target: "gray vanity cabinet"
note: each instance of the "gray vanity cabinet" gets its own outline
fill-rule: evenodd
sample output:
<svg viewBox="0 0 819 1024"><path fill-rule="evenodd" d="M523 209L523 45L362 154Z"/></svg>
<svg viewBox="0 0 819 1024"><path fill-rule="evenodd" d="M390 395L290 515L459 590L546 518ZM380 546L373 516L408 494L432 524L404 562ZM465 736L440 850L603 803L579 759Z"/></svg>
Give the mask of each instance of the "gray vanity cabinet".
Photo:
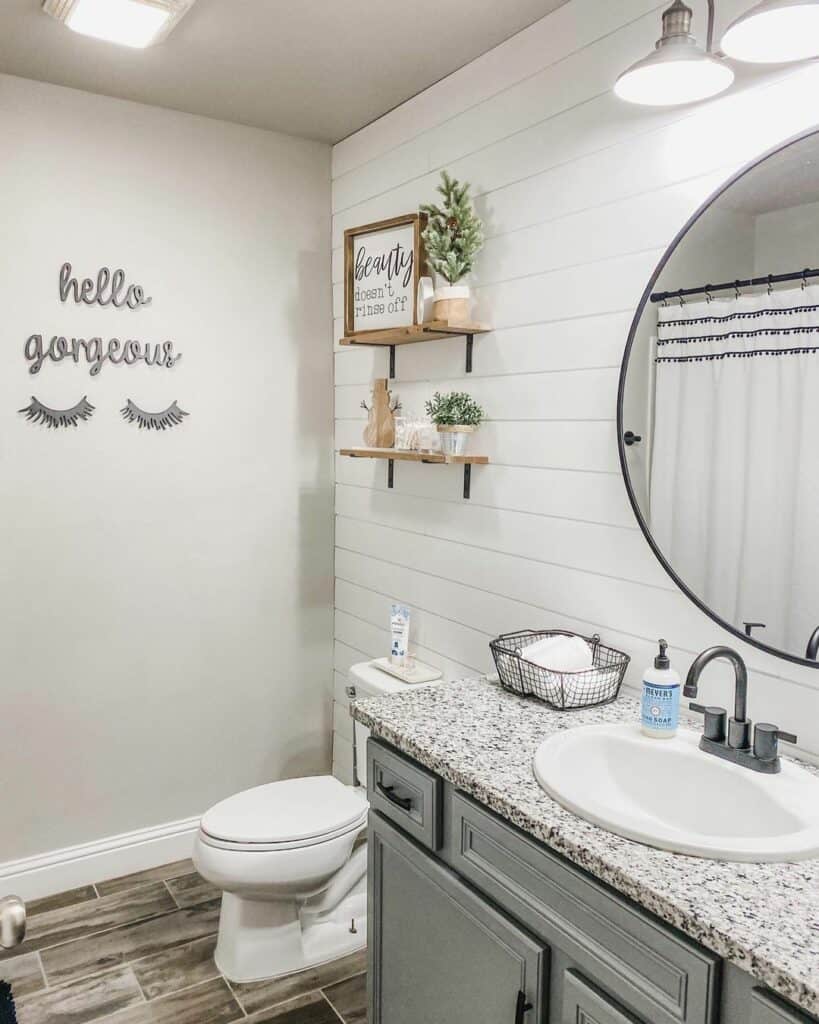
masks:
<svg viewBox="0 0 819 1024"><path fill-rule="evenodd" d="M369 833L370 969L370 1024L539 1024L547 1019L544 1001L548 978L548 950L519 926L514 924L378 815L372 814Z"/></svg>
<svg viewBox="0 0 819 1024"><path fill-rule="evenodd" d="M368 743L369 827L369 1024L819 1024L818 1020L781 1001L746 973L669 926L416 763L378 740Z"/></svg>

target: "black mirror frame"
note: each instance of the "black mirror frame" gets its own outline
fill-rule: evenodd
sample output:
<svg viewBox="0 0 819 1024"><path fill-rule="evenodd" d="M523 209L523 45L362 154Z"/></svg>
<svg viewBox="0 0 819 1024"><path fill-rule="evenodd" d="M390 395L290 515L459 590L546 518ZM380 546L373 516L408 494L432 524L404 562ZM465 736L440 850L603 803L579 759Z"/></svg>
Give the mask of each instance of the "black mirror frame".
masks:
<svg viewBox="0 0 819 1024"><path fill-rule="evenodd" d="M713 203L738 181L765 161L798 143L819 133L819 126L805 131L770 149L746 165L722 184L695 212L677 234L659 261L644 290L631 325L623 356L619 377L616 420L619 457L622 475L629 501L642 532L651 550L673 582L695 605L719 626L752 647L795 664L819 668L819 662L782 651L745 634L722 618L699 598L680 578L657 545L637 501L632 485L626 456L627 446L624 440L624 423L623 412L626 380L630 356L638 327L660 275L679 245L694 225Z"/></svg>

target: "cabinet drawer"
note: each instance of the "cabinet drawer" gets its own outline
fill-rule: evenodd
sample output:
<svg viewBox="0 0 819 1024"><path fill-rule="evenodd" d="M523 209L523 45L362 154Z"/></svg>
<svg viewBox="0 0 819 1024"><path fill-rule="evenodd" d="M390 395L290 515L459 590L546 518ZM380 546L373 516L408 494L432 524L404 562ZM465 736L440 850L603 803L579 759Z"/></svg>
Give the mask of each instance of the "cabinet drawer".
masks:
<svg viewBox="0 0 819 1024"><path fill-rule="evenodd" d="M442 839L441 816L442 780L376 740L370 739L367 745L368 798L371 808L394 822L415 839L431 850L439 849Z"/></svg>
<svg viewBox="0 0 819 1024"><path fill-rule="evenodd" d="M812 1024L814 1019L789 1006L770 994L760 989L754 989L751 995L751 1009L750 1024Z"/></svg>
<svg viewBox="0 0 819 1024"><path fill-rule="evenodd" d="M642 1024L635 1017L622 1008L616 1005L575 971L570 970L565 972L563 986L563 1005L562 1024Z"/></svg>
<svg viewBox="0 0 819 1024"><path fill-rule="evenodd" d="M575 963L638 1015L653 1024L712 1024L716 1015L719 960L616 895L456 791L447 790L450 826L444 856L453 868L553 946L563 949Z"/></svg>

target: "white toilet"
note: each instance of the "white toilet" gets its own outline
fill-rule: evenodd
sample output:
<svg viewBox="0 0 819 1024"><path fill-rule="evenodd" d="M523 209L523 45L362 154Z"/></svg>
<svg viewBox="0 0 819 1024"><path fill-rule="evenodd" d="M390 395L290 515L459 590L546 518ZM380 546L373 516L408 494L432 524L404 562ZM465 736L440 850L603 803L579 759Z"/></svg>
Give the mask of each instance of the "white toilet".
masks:
<svg viewBox="0 0 819 1024"><path fill-rule="evenodd" d="M203 815L192 856L199 874L224 891L215 958L219 970L231 981L242 982L268 979L302 970L346 956L366 945L366 842L355 843L366 827L368 809L365 778L367 729L356 722L354 749L360 788L351 787L328 775L280 781L250 789L223 800ZM364 662L350 669L350 682L359 698L406 691L409 686Z"/></svg>

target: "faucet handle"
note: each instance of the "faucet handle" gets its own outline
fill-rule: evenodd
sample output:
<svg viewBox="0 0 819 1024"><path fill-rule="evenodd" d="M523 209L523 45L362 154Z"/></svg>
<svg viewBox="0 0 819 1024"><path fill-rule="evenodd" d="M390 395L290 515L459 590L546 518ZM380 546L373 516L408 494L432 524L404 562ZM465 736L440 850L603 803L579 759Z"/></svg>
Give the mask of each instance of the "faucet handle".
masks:
<svg viewBox="0 0 819 1024"><path fill-rule="evenodd" d="M696 703L690 703L689 708L693 711L704 715L704 736L708 739L720 743L724 742L726 737L727 710L717 706L706 706Z"/></svg>
<svg viewBox="0 0 819 1024"><path fill-rule="evenodd" d="M778 744L780 740L791 743L797 743L797 736L793 734L780 730L777 726L770 723L759 723L755 726L753 749L754 756L763 761L771 761L776 759L778 755Z"/></svg>

